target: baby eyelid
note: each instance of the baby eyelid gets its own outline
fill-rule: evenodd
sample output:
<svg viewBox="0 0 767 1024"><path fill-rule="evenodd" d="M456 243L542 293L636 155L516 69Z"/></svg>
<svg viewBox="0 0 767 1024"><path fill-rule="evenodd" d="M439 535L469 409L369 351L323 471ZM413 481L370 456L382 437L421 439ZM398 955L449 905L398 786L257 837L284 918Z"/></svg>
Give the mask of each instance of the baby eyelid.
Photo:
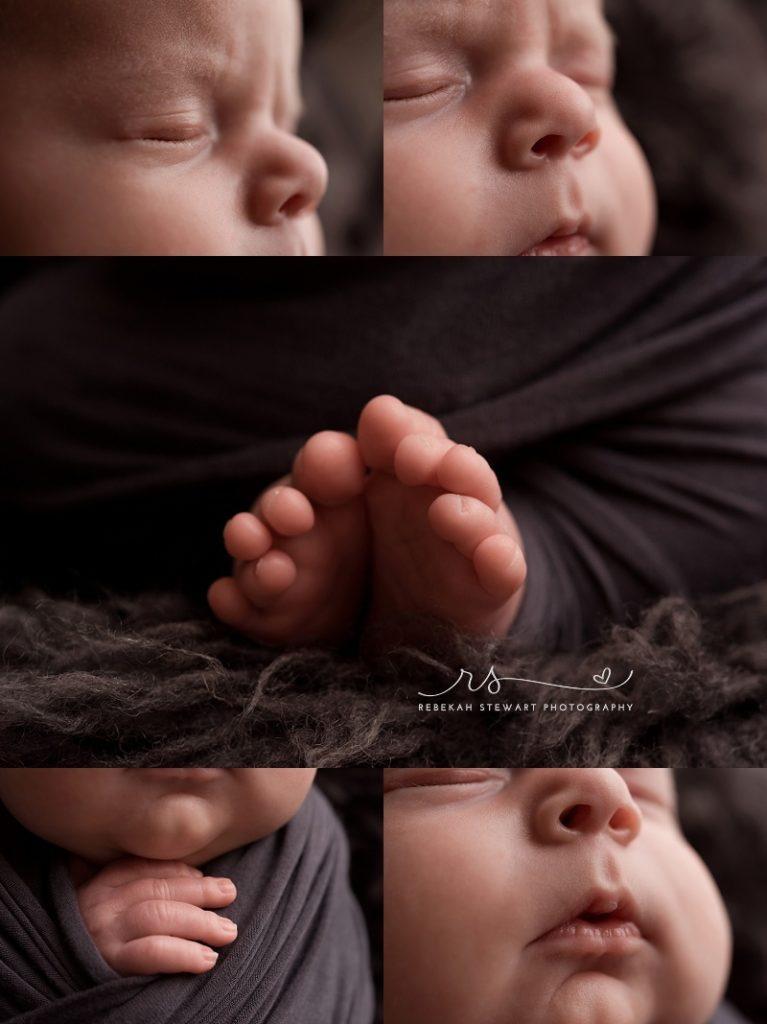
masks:
<svg viewBox="0 0 767 1024"><path fill-rule="evenodd" d="M173 137L170 132L167 135L160 132L150 134L148 133L140 137L140 141L159 144L181 146L198 144L202 139L207 137L207 132L201 131L193 135Z"/></svg>
<svg viewBox="0 0 767 1024"><path fill-rule="evenodd" d="M399 779L397 783L386 788L413 789L458 786L469 786L484 783L494 779L498 780L509 775L508 769L437 769L431 770L422 769L414 772Z"/></svg>
<svg viewBox="0 0 767 1024"><path fill-rule="evenodd" d="M629 785L629 791L632 797L635 801L649 803L670 811L673 810L668 800L660 793L640 787Z"/></svg>
<svg viewBox="0 0 767 1024"><path fill-rule="evenodd" d="M392 104L426 101L451 94L465 91L468 83L463 80L452 79L448 81L430 83L426 82L387 88L384 92L384 102Z"/></svg>

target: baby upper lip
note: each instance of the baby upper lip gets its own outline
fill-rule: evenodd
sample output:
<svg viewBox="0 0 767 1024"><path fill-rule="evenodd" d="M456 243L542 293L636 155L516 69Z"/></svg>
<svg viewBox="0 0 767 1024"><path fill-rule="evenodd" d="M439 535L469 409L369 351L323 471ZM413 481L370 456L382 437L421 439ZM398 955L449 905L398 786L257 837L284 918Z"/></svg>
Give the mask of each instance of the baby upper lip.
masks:
<svg viewBox="0 0 767 1024"><path fill-rule="evenodd" d="M555 238L568 237L574 235L590 236L590 225L589 218L584 215L577 215L563 218L547 237Z"/></svg>
<svg viewBox="0 0 767 1024"><path fill-rule="evenodd" d="M530 254L548 243L569 238L580 237L592 243L592 225L591 218L584 213L559 214L552 223L548 232L545 236L534 241L530 246L526 246L520 255Z"/></svg>
<svg viewBox="0 0 767 1024"><path fill-rule="evenodd" d="M636 901L630 892L624 888L595 888L582 895L565 910L564 914L560 912L556 920L533 941L539 941L548 937L567 925L578 921L590 923L597 927L613 925L618 928L621 924L632 924L644 935L642 916Z"/></svg>

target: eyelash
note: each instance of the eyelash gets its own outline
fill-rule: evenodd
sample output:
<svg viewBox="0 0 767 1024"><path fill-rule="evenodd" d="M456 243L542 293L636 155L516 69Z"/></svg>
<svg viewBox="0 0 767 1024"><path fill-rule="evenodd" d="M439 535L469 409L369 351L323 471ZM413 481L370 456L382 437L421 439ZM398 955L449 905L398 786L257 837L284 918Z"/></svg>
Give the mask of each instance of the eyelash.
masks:
<svg viewBox="0 0 767 1024"><path fill-rule="evenodd" d="M153 144L162 145L185 146L193 145L199 143L202 139L206 139L210 137L210 133L202 129L195 134L181 138L173 138L168 136L156 135L146 135L138 137L137 141Z"/></svg>
<svg viewBox="0 0 767 1024"><path fill-rule="evenodd" d="M384 97L384 103L392 105L415 103L432 99L446 93L456 90L466 91L466 84L450 83L436 88L429 91L408 96L404 96Z"/></svg>
<svg viewBox="0 0 767 1024"><path fill-rule="evenodd" d="M402 783L389 787L385 786L385 790L392 789L424 789L444 787L467 787L484 783L499 777L496 771L485 769L458 769L454 770L442 769L435 769L433 773L426 772L420 773L410 779L406 778Z"/></svg>

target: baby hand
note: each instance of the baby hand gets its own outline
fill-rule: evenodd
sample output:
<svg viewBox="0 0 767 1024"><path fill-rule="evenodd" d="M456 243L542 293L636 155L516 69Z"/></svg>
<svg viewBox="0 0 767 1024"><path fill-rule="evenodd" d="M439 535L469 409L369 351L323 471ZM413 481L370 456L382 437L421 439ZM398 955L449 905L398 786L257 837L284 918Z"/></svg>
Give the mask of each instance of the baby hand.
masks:
<svg viewBox="0 0 767 1024"><path fill-rule="evenodd" d="M202 872L181 862L155 861L129 857L111 863L77 888L80 913L103 959L122 976L180 972L202 974L215 965L219 954L209 947L226 945L237 937L236 924L225 917L201 908L224 908L236 899L236 889L231 880L204 876Z"/></svg>

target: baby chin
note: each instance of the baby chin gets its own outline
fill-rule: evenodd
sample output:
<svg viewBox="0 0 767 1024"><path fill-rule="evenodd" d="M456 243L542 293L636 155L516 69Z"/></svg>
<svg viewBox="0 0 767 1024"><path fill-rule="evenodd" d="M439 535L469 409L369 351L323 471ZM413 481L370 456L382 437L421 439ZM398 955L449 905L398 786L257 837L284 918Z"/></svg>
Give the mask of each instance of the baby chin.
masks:
<svg viewBox="0 0 767 1024"><path fill-rule="evenodd" d="M623 980L595 971L584 971L574 975L547 998L539 992L537 1014L524 1017L525 1022L535 1020L536 1024L660 1024L661 1018L658 1013L656 1002L647 985ZM515 1024L522 1024L522 1018L515 1019Z"/></svg>
<svg viewBox="0 0 767 1024"><path fill-rule="evenodd" d="M131 834L124 836L125 853L145 858L163 860L179 860L191 863L204 862L206 852L220 836L222 831L220 808L207 795L191 792L169 792L158 795L144 805L141 812L134 821Z"/></svg>

